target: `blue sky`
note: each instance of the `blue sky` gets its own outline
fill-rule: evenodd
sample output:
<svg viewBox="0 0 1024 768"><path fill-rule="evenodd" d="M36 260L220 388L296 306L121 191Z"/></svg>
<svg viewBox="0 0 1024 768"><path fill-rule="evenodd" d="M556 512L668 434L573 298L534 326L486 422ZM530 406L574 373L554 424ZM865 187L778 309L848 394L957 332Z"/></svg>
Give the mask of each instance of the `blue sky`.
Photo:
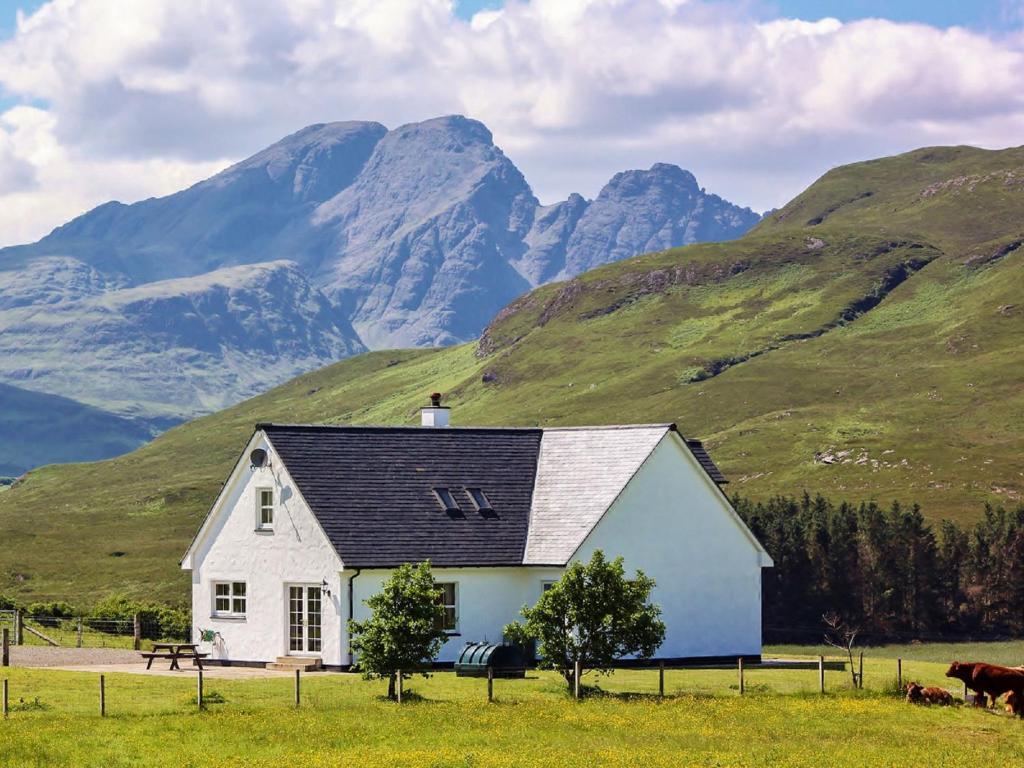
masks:
<svg viewBox="0 0 1024 768"><path fill-rule="evenodd" d="M1020 23L1020 4L1004 0L904 0L900 2L881 0L763 0L749 4L758 11L758 15L768 17L784 16L815 20L825 17L834 17L844 21L873 17L905 22L921 22L941 27L958 25L979 29L995 29L1013 21ZM480 10L500 7L503 0L457 0L457 14L467 18ZM1015 20L1013 10L1014 6L1018 9Z"/></svg>

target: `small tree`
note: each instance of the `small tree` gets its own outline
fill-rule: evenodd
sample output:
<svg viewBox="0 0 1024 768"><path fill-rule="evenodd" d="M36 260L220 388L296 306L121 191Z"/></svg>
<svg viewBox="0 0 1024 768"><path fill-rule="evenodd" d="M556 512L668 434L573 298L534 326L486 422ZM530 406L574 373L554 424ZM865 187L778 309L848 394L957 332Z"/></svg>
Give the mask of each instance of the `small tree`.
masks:
<svg viewBox="0 0 1024 768"><path fill-rule="evenodd" d="M617 659L630 654L643 658L651 657L664 640L665 624L660 620L661 608L648 602L655 582L638 570L632 580L626 577L621 556L609 563L598 549L587 565L577 562L570 565L560 580L543 593L535 606L521 609L526 624L512 623L505 628L506 637L513 642L535 637L540 642L541 666L561 670L571 692L575 685L574 670L577 660L581 671L592 670L603 672Z"/></svg>
<svg viewBox="0 0 1024 768"><path fill-rule="evenodd" d="M846 653L848 658L854 688L859 688L858 675L854 662L853 651L860 629L846 622L836 612L829 612L823 615L823 621L828 628L824 636L825 643Z"/></svg>
<svg viewBox="0 0 1024 768"><path fill-rule="evenodd" d="M444 617L444 609L440 602L441 592L435 585L429 561L417 565L407 564L400 566L384 584L381 592L367 599L365 603L372 611L372 616L364 621L349 620L352 651L358 655L358 668L366 679L389 678L388 698L396 698L396 676L400 670L404 680L417 670L426 677L426 668L440 652L446 634L441 628Z"/></svg>

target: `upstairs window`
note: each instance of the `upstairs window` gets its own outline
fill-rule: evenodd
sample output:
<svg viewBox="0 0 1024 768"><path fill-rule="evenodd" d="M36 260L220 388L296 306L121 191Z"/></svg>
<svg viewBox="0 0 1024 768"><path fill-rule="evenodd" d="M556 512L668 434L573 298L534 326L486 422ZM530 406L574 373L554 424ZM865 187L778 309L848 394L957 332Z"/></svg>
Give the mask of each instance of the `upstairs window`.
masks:
<svg viewBox="0 0 1024 768"><path fill-rule="evenodd" d="M256 518L257 524L257 530L272 530L274 523L274 494L272 489L268 488L261 488L256 490L256 496L257 514Z"/></svg>
<svg viewBox="0 0 1024 768"><path fill-rule="evenodd" d="M246 613L246 582L214 582L214 604L213 616L218 617L244 617Z"/></svg>
<svg viewBox="0 0 1024 768"><path fill-rule="evenodd" d="M461 511L461 508L449 488L438 487L432 490L438 502L445 511L450 513Z"/></svg>
<svg viewBox="0 0 1024 768"><path fill-rule="evenodd" d="M493 508L489 500L481 488L466 488L466 491L477 511L482 512L492 512Z"/></svg>
<svg viewBox="0 0 1024 768"><path fill-rule="evenodd" d="M457 608L457 583L453 582L437 582L435 585L441 592L438 602L444 607L444 617L436 624L437 628L446 632L456 632L458 623Z"/></svg>

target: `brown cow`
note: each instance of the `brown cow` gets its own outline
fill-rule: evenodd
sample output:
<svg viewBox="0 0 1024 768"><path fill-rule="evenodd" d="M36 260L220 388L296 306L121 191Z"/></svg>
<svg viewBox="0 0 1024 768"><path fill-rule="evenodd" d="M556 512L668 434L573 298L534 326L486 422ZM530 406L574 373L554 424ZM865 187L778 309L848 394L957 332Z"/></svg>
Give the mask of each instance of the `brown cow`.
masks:
<svg viewBox="0 0 1024 768"><path fill-rule="evenodd" d="M935 687L924 687L915 682L911 682L906 686L907 693L906 700L910 703L936 704L942 706L948 706L953 704L953 697L949 692L941 688Z"/></svg>
<svg viewBox="0 0 1024 768"><path fill-rule="evenodd" d="M1006 711L1024 719L1024 696L1015 691L1011 691L1006 695L1005 707Z"/></svg>
<svg viewBox="0 0 1024 768"><path fill-rule="evenodd" d="M977 694L976 700L983 707L986 694L994 705L999 696L1012 691L1018 696L1024 696L1024 671L1016 669L982 663L961 663L955 660L946 672L946 676L962 680L967 686Z"/></svg>

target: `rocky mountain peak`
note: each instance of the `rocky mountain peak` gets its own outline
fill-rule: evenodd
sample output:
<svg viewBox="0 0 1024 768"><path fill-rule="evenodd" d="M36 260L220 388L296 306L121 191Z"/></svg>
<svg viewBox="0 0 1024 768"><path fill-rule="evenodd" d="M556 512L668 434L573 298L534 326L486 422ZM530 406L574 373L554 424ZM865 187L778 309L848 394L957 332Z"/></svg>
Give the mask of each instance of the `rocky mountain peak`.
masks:
<svg viewBox="0 0 1024 768"><path fill-rule="evenodd" d="M291 376L364 349L450 344L475 338L501 308L532 287L645 251L741 235L758 216L702 191L691 173L669 163L617 174L592 202L578 194L542 207L524 177L482 123L458 114L389 129L375 122L329 122L305 127L216 175L178 193L131 204L105 203L34 243L0 251L0 382L80 400L126 416L172 420L217 408L274 385Z"/></svg>
<svg viewBox="0 0 1024 768"><path fill-rule="evenodd" d="M700 195L702 191L692 173L673 164L656 163L647 170L630 170L617 173L600 192L598 199L625 198L654 194L670 194L690 196Z"/></svg>

